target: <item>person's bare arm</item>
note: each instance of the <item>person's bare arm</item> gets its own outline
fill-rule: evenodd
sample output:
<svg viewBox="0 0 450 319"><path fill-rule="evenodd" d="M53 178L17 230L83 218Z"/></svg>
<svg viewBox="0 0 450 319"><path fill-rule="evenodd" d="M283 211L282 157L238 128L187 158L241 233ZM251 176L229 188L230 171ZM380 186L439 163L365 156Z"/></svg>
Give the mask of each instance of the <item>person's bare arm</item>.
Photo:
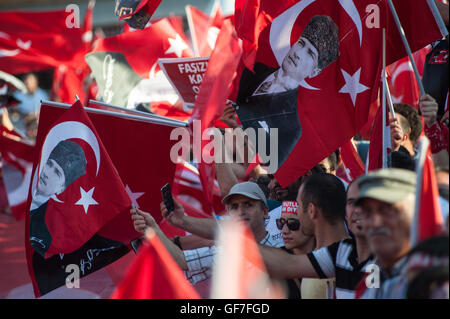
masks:
<svg viewBox="0 0 450 319"><path fill-rule="evenodd" d="M147 228L151 228L156 234L159 238L165 247L177 264L183 271L188 269L183 251L168 238L160 228L152 216L148 213L142 211L138 209L130 209L135 230L140 233L144 235Z"/></svg>
<svg viewBox="0 0 450 319"><path fill-rule="evenodd" d="M175 210L169 213L163 201L160 205L162 217L168 221L172 226L182 229L188 232L207 239L214 239L215 237L217 226L217 220L210 218L198 218L185 215L183 207L174 199Z"/></svg>
<svg viewBox="0 0 450 319"><path fill-rule="evenodd" d="M222 197L226 196L234 185L238 183L238 179L234 173L230 163L216 163L216 177L218 182Z"/></svg>
<svg viewBox="0 0 450 319"><path fill-rule="evenodd" d="M214 240L207 239L200 237L196 235L186 235L188 236L183 236L179 238L182 250L190 250L199 248L204 247L209 247L214 245Z"/></svg>
<svg viewBox="0 0 450 319"><path fill-rule="evenodd" d="M269 275L278 278L319 278L307 255L294 255L288 253L282 249L258 245L260 252Z"/></svg>

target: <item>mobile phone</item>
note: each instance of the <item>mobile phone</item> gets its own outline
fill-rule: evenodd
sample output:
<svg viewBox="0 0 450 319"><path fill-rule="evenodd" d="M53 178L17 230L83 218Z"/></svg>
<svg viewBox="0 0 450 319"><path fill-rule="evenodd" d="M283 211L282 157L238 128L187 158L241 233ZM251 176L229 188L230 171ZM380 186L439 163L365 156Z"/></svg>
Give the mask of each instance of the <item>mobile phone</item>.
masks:
<svg viewBox="0 0 450 319"><path fill-rule="evenodd" d="M168 211L168 213L171 213L174 209L174 204L170 186L170 184L168 183L161 188L162 197L165 205Z"/></svg>

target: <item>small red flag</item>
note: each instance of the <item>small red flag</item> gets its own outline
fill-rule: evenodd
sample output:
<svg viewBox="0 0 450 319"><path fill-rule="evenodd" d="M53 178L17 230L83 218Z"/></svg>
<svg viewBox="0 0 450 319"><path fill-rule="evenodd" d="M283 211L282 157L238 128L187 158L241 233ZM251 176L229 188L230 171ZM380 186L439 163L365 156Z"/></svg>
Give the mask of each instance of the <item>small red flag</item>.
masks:
<svg viewBox="0 0 450 319"><path fill-rule="evenodd" d="M215 48L209 61L208 68L204 76L199 93L195 102L191 125L191 131L195 133L195 120L200 120L201 127L200 132L202 137L204 130L209 129L214 123L223 114L223 110L231 89L231 84L235 76L242 52L240 41L233 29L231 22L227 20L224 23L218 37ZM199 141L194 141L194 155L197 159L199 163L199 171L202 184L209 207L209 214L213 209L213 188L215 177L215 168L214 163L208 164L203 160L203 151L207 141L201 140L201 146L200 150L195 145Z"/></svg>
<svg viewBox="0 0 450 319"><path fill-rule="evenodd" d="M139 250L137 256L129 268L125 276L112 295L110 299L201 299L193 287L187 280L154 231L149 231L147 238Z"/></svg>

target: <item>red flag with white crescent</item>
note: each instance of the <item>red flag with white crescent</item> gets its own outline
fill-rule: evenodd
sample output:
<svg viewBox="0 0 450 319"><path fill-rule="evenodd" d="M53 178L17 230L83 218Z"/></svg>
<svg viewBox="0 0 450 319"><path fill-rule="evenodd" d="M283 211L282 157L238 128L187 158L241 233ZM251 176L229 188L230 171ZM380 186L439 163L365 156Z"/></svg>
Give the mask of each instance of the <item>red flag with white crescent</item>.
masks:
<svg viewBox="0 0 450 319"><path fill-rule="evenodd" d="M0 69L6 72L13 74L39 70L64 64L70 65L76 67L84 56L84 44L82 41L82 30L76 23L77 18L72 10L59 10L34 12L30 11L10 11L0 12L0 21L2 21L0 28ZM68 27L68 23L71 25L74 27Z"/></svg>
<svg viewBox="0 0 450 319"><path fill-rule="evenodd" d="M1 169L1 173L6 192L9 205L14 216L18 220L23 219L25 216L26 207L33 163L33 158L35 149L33 144L13 134L5 133L9 130L1 128L0 129L0 151L2 162Z"/></svg>
<svg viewBox="0 0 450 319"><path fill-rule="evenodd" d="M399 39L398 31L390 15L386 20L387 4L381 0L376 5L380 16L379 27L369 27L367 7L373 5L373 1L351 1L311 0L274 2L261 0L259 10L272 18L272 23L260 33L254 71L244 70L237 100L239 118L245 128L251 127L265 131L266 146L276 144L269 157L262 152L270 150L257 150L282 186L288 185L355 135L368 121L371 103L377 99L382 67L382 28L387 28L388 39L387 52L388 64L405 55L402 43ZM417 1L422 11L414 9L404 0L395 1L413 51L442 36L426 1ZM419 27L417 23L419 11L421 21L428 21ZM270 136L278 140L271 143Z"/></svg>
<svg viewBox="0 0 450 319"><path fill-rule="evenodd" d="M101 39L97 42L93 51L86 55L86 60L91 69L99 88L100 95L105 103L134 109L140 104L146 105L150 104L149 110L160 115L186 121L190 116L189 112L185 112L177 94L174 90L157 63L158 58L172 58L193 57L193 53L181 35L176 31L167 19L163 19L142 30L124 33L114 36Z"/></svg>
<svg viewBox="0 0 450 319"><path fill-rule="evenodd" d="M36 297L65 284L65 264L77 264L82 276L98 269L115 260L129 251L123 243L138 238L139 234L134 231L131 221L122 225L122 230L109 238L99 235L108 224L123 213L129 213L131 202L128 194L95 128L79 100L54 122L41 111L40 120L36 142L36 153L27 205L26 226L26 246L29 271L32 278Z"/></svg>

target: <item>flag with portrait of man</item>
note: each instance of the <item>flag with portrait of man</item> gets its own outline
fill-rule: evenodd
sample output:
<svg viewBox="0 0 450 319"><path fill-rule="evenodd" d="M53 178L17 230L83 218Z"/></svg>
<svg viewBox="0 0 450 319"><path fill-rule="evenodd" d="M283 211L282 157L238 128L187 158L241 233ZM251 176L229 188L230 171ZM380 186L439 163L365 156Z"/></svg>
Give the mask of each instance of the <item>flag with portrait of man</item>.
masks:
<svg viewBox="0 0 450 319"><path fill-rule="evenodd" d="M387 62L391 63L406 54L389 10L386 1L375 1L289 0L278 2L268 1L238 0L235 7L247 9L257 6L257 10L236 10L240 16L235 17L236 28L240 36L248 40L253 37L254 44L251 48L257 48L253 70L245 69L240 80L236 110L244 129L251 128L261 131L256 133L257 150L263 162L283 186L289 184L345 143L367 123L371 104L378 98L382 66L382 29L386 28L387 40ZM412 10L404 0L393 1L402 15L407 37L413 50L418 49L439 38L441 34L426 1L417 1L419 8ZM420 19L427 22L427 27L415 33L417 12L421 14ZM245 19L246 14L251 15L250 19ZM247 21L256 21L253 26Z"/></svg>
<svg viewBox="0 0 450 319"><path fill-rule="evenodd" d="M139 237L132 224L131 220L127 223L121 222L121 229L113 234L106 228L124 213L128 218L131 201L129 195L98 134L81 103L77 102L52 122L48 112L41 111L40 120L36 142L36 150L28 196L25 236L28 266L36 297L43 295L65 284L67 276L66 269L68 265L77 265L79 277L83 277L113 262L129 252L128 243Z"/></svg>

